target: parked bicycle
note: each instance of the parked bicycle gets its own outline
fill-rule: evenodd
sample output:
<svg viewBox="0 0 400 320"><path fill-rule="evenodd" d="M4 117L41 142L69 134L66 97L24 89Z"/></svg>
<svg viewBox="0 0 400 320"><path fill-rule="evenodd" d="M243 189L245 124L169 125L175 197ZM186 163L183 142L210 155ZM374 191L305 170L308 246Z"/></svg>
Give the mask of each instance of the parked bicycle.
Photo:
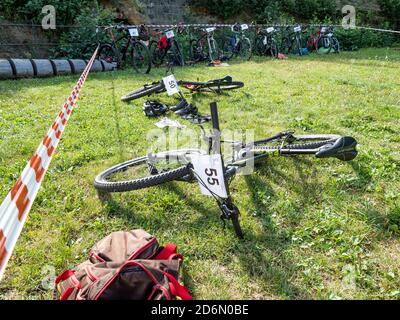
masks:
<svg viewBox="0 0 400 320"><path fill-rule="evenodd" d="M183 31L183 27L179 24L174 28L170 28L163 31L156 30L152 36L158 38L157 40L151 40L149 45L152 58L152 62L154 66L159 67L165 62L167 62L168 66L176 65L177 66L184 66L184 57L181 46L175 36Z"/></svg>
<svg viewBox="0 0 400 320"><path fill-rule="evenodd" d="M269 27L265 29L259 28L256 33L255 46L255 52L259 55L268 55L272 57L273 58L277 58L279 52L277 42L275 38L275 34L277 33L278 29L274 27Z"/></svg>
<svg viewBox="0 0 400 320"><path fill-rule="evenodd" d="M193 62L197 62L209 60L211 62L218 60L220 57L220 53L217 41L214 38L214 31L217 29L214 27L205 28L205 29L201 28L201 32L199 39L195 39L191 40L190 45L190 58Z"/></svg>
<svg viewBox="0 0 400 320"><path fill-rule="evenodd" d="M320 35L317 42L316 40L316 52L319 53L326 53L328 54L332 52L335 53L340 53L340 44L337 38L335 37L334 32L334 28L332 27L321 27L320 34Z"/></svg>
<svg viewBox="0 0 400 320"><path fill-rule="evenodd" d="M332 157L344 161L349 161L357 157L356 140L351 137L328 134L318 135L297 135L289 131L279 133L272 137L249 143L237 141L221 141L220 136L217 107L216 103L211 103L211 113L213 129L210 136L203 130L204 140L209 143L208 152L197 149L185 149L153 153L118 164L104 171L97 176L94 181L95 188L104 192L123 192L151 187L175 180L189 182L198 181L204 188L209 190L211 195L215 198L221 211L222 220L231 219L238 238L243 238L243 233L239 221L239 210L234 204L229 192L229 181L244 167L250 162L257 163L263 161L269 156L277 156L312 155L318 158L327 158ZM231 157L227 159L221 159L222 165L222 182L216 168L205 168L205 172L199 172L194 169L193 160L200 155L213 153L221 155L221 143L225 143L231 146ZM211 187L223 183L226 187L226 194L223 198L212 192ZM207 176L207 182L200 176Z"/></svg>
<svg viewBox="0 0 400 320"><path fill-rule="evenodd" d="M112 64L117 68L121 67L123 62L129 59L132 66L138 73L149 73L151 69L151 60L150 53L147 46L142 42L143 32L148 32L144 25L138 27L134 26L119 25L117 26L109 26L104 28L104 31L110 36L111 43L104 43L99 46L98 58ZM114 29L123 34L119 38L114 35L113 30ZM121 49L118 48L119 43L125 41L125 44L122 45ZM129 52L129 47L131 48Z"/></svg>
<svg viewBox="0 0 400 320"><path fill-rule="evenodd" d="M236 89L240 88L244 86L244 82L234 81L231 76L226 76L226 77L219 79L212 80L204 82L198 82L183 80L178 81L178 85L179 85L193 92L208 92L221 93L224 91ZM129 93L121 98L122 101L128 101L151 95L152 94L165 92L166 90L163 80L161 80L150 84L146 84L141 88Z"/></svg>
<svg viewBox="0 0 400 320"><path fill-rule="evenodd" d="M230 59L236 56L240 56L241 59L245 60L249 60L252 55L252 47L250 39L245 35L245 31L249 29L249 27L247 24L243 24L235 23L231 28L233 35L228 37L224 42L223 47L223 55L226 59Z"/></svg>
<svg viewBox="0 0 400 320"><path fill-rule="evenodd" d="M301 56L304 54L303 48L306 48L306 44L304 38L303 40L303 35L306 31L301 26L297 26L293 27L292 26L288 26L283 32L281 45L281 49L282 53L287 54L297 54Z"/></svg>

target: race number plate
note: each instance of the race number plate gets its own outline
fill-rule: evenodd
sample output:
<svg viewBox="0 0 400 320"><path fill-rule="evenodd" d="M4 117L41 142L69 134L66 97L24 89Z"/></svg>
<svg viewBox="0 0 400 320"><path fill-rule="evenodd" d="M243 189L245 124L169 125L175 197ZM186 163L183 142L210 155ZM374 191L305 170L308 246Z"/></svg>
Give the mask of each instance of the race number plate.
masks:
<svg viewBox="0 0 400 320"><path fill-rule="evenodd" d="M168 76L163 78L163 82L166 88L167 92L167 94L171 96L172 95L178 93L179 93L180 90L176 79L174 75L170 75Z"/></svg>
<svg viewBox="0 0 400 320"><path fill-rule="evenodd" d="M247 24L242 24L241 27L242 30L247 30L249 28Z"/></svg>
<svg viewBox="0 0 400 320"><path fill-rule="evenodd" d="M321 29L321 33L325 33L327 28L326 27L322 27Z"/></svg>
<svg viewBox="0 0 400 320"><path fill-rule="evenodd" d="M330 33L326 35L329 37L333 37L333 33Z"/></svg>
<svg viewBox="0 0 400 320"><path fill-rule="evenodd" d="M213 27L210 27L212 28L206 28L206 32L208 33L212 32L217 28Z"/></svg>
<svg viewBox="0 0 400 320"><path fill-rule="evenodd" d="M193 156L191 160L198 179L202 194L209 196L216 195L222 198L227 198L227 192L225 184L224 176L223 172L221 154L209 155L199 155L201 154Z"/></svg>
<svg viewBox="0 0 400 320"><path fill-rule="evenodd" d="M128 31L129 29L129 33L131 37L137 37L139 36L138 29L136 28L129 28Z"/></svg>
<svg viewBox="0 0 400 320"><path fill-rule="evenodd" d="M266 29L267 33L271 33L272 32L275 30L274 27L270 27Z"/></svg>
<svg viewBox="0 0 400 320"><path fill-rule="evenodd" d="M300 32L301 30L301 28L302 27L298 26L294 28L294 32Z"/></svg>
<svg viewBox="0 0 400 320"><path fill-rule="evenodd" d="M172 30L170 30L166 32L166 37L169 39L174 37L175 35L174 36L174 31Z"/></svg>

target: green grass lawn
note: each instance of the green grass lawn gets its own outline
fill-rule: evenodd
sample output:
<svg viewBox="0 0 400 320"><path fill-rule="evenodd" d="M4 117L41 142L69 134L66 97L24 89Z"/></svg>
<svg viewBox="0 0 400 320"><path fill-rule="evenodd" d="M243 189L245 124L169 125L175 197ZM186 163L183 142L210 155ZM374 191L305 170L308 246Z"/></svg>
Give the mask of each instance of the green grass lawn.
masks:
<svg viewBox="0 0 400 320"><path fill-rule="evenodd" d="M258 139L292 127L298 133L336 133L353 136L359 141L359 155L353 162L345 163L335 159L321 160L313 158L271 158L256 169L253 175L236 177L231 186L233 197L242 214L241 219L246 238L243 242L236 238L230 225L223 229L215 202L201 195L198 187L178 182L150 189L113 195L106 201L100 200L93 186L94 176L109 166L147 152L150 143L146 137L148 131L155 128L155 120L145 118L141 110L143 99L129 105L118 100L121 96L147 82L160 79L165 70L155 70L148 76L140 76L129 70L119 72L90 74L28 219L0 286L0 299L51 299L51 291L41 284L53 266L58 273L83 261L94 243L113 231L142 228L158 237L160 243L175 242L185 257L183 279L196 299L400 299L400 121L400 51L393 49L370 49L357 52L326 56L311 56L278 61L257 58L248 63L233 63L227 68L189 67L175 70L178 79L205 80L228 75L245 83L245 88L222 96L188 94L203 114L208 114L208 103L215 99L219 104L221 129L253 129ZM64 100L77 80L77 75L44 79L30 79L0 82L0 199L5 197L50 126ZM165 101L173 101L164 94Z"/></svg>

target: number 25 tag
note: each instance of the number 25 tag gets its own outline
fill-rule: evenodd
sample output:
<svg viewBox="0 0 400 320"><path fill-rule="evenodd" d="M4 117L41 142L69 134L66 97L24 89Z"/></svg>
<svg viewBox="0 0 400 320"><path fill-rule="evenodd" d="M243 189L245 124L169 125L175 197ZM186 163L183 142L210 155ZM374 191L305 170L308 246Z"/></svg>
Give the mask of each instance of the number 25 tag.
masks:
<svg viewBox="0 0 400 320"><path fill-rule="evenodd" d="M194 155L191 160L198 179L202 194L209 196L212 196L212 193L222 198L227 198L227 193L223 171L221 155L220 154L210 155Z"/></svg>

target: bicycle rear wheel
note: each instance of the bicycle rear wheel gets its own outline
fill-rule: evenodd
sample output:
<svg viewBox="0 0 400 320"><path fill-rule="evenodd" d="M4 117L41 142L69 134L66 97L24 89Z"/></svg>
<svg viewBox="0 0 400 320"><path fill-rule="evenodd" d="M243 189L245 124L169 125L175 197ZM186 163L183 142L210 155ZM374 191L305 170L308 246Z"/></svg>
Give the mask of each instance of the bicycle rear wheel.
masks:
<svg viewBox="0 0 400 320"><path fill-rule="evenodd" d="M250 40L246 37L245 37L241 39L240 44L239 42L240 48L239 53L241 58L244 60L250 60L250 59L252 55L252 48Z"/></svg>
<svg viewBox="0 0 400 320"><path fill-rule="evenodd" d="M145 86L126 95L122 97L121 96L121 100L126 102L129 101L133 100L146 96L150 96L151 94L163 92L166 90L163 82L161 80L160 82L151 84L152 85L145 85Z"/></svg>
<svg viewBox="0 0 400 320"><path fill-rule="evenodd" d="M141 73L146 74L150 72L151 68L151 58L150 53L147 47L143 43L139 42L135 42L132 46L131 54L132 60L132 65L135 70L139 73Z"/></svg>
<svg viewBox="0 0 400 320"><path fill-rule="evenodd" d="M181 47L179 43L174 39L171 42L171 49L173 56L174 64L178 66L184 66L184 59Z"/></svg>
<svg viewBox="0 0 400 320"><path fill-rule="evenodd" d="M199 62L203 60L204 60L205 55L204 51L204 47L200 44L198 40L192 40L190 44L190 59L194 62Z"/></svg>
<svg viewBox="0 0 400 320"><path fill-rule="evenodd" d="M177 160L173 161L166 156L164 160L159 160L155 163L152 163L148 156L144 156L144 157L133 159L114 166L104 171L97 176L94 181L94 185L96 189L105 192L123 192L147 188L182 178L191 173L190 168L186 165L184 165Z"/></svg>
<svg viewBox="0 0 400 320"><path fill-rule="evenodd" d="M212 38L211 40L210 38L210 46L208 52L209 50L209 58L211 61L212 62L219 59L220 55L218 44L216 40Z"/></svg>
<svg viewBox="0 0 400 320"><path fill-rule="evenodd" d="M158 47L158 42L154 40L153 39L150 43L149 48L151 57L151 61L154 66L157 67L161 66L163 62L166 55L166 49Z"/></svg>
<svg viewBox="0 0 400 320"><path fill-rule="evenodd" d="M305 135L300 135L284 134L281 136L277 136L274 140L274 138L267 139L254 142L254 152L270 150L273 151L275 150L278 151L282 149L301 150L307 149L312 150L320 147L329 143L335 142L341 136L332 134Z"/></svg>
<svg viewBox="0 0 400 320"><path fill-rule="evenodd" d="M229 60L234 56L236 47L236 38L234 37L230 37L226 38L223 44L222 52L224 57Z"/></svg>
<svg viewBox="0 0 400 320"><path fill-rule="evenodd" d="M218 92L237 89L243 87L245 83L237 81L225 82L217 83L219 82L209 82L211 83L203 82L202 82L180 81L180 84L187 89L192 90L190 91L207 92Z"/></svg>

